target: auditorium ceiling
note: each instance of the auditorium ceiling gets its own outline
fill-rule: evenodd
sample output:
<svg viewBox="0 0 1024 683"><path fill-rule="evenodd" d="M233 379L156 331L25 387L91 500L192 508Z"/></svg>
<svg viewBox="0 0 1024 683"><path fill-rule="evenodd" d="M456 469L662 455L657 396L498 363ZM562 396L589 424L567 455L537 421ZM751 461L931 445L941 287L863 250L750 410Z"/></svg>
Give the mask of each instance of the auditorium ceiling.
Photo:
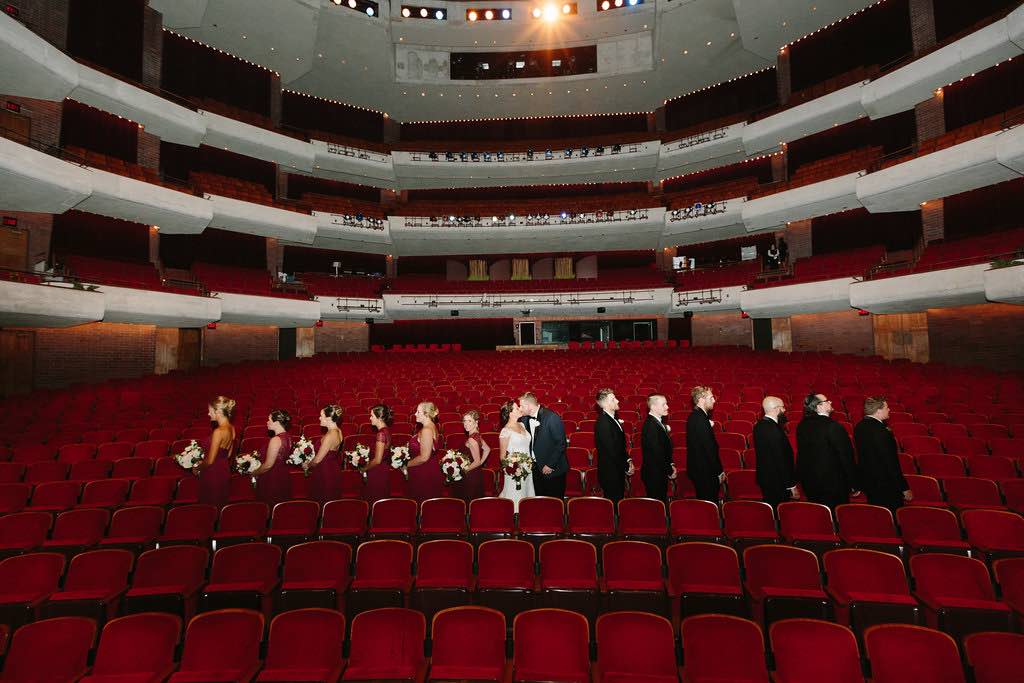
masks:
<svg viewBox="0 0 1024 683"><path fill-rule="evenodd" d="M440 120L652 111L670 98L774 65L780 47L874 3L863 0L635 0L640 3L598 12L598 0L576 0L575 13L549 21L532 18L532 8L565 4L556 0L508 0L496 2L413 1L409 5L447 11L445 21L402 16L400 1L381 0L373 16L330 0L150 0L150 5L162 13L168 29L278 72L284 88L383 112L400 121ZM597 52L596 73L554 77L472 81L451 79L449 65L452 52L526 52L595 45ZM467 12L474 8L511 9L508 21L467 21Z"/></svg>

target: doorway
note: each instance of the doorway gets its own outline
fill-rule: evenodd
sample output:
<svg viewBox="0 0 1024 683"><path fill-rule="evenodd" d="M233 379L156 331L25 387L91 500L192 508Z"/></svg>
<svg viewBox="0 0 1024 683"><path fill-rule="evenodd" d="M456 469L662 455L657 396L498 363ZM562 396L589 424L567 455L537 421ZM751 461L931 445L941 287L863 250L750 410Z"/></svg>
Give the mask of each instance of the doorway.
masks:
<svg viewBox="0 0 1024 683"><path fill-rule="evenodd" d="M652 341L653 339L654 331L652 322L649 321L633 322L633 341Z"/></svg>
<svg viewBox="0 0 1024 683"><path fill-rule="evenodd" d="M34 332L23 330L0 330L0 390L3 396L9 396L31 392L34 387Z"/></svg>
<svg viewBox="0 0 1024 683"><path fill-rule="evenodd" d="M519 344L524 346L533 345L536 343L535 330L535 322L518 322L519 340Z"/></svg>

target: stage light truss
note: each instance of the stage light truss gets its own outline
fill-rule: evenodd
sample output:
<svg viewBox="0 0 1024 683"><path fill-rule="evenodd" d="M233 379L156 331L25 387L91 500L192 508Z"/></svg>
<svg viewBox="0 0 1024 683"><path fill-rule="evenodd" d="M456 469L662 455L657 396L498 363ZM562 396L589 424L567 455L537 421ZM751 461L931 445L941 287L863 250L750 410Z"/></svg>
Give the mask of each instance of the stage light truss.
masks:
<svg viewBox="0 0 1024 683"><path fill-rule="evenodd" d="M338 297L332 305L338 312L346 313L350 312L369 313L378 313L382 311L382 300L378 299L347 298L343 297Z"/></svg>
<svg viewBox="0 0 1024 683"><path fill-rule="evenodd" d="M466 10L466 19L469 22L484 21L494 21L511 20L513 11L509 8L497 8L491 7L489 8L470 8Z"/></svg>
<svg viewBox="0 0 1024 683"><path fill-rule="evenodd" d="M716 289L707 289L684 292L676 292L676 306L688 306L693 304L704 305L721 303L723 300L722 288Z"/></svg>
<svg viewBox="0 0 1024 683"><path fill-rule="evenodd" d="M478 295L465 294L445 295L428 294L418 295L400 295L399 304L403 306L430 308L516 308L542 306L569 306L619 304L655 304L655 298L653 292L646 290L621 290L616 292L582 293L571 292L542 295L526 295L497 293Z"/></svg>

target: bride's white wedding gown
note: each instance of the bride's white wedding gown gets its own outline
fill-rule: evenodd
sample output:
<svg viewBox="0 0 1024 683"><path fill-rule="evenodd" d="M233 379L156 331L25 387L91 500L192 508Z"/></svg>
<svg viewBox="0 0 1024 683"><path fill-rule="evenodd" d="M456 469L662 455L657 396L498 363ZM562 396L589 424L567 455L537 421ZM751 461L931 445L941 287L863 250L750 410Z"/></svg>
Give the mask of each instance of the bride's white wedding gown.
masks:
<svg viewBox="0 0 1024 683"><path fill-rule="evenodd" d="M527 476L520 484L521 488L517 489L516 481L509 477L504 477L504 485L499 497L513 500L518 513L518 503L522 498L535 496L532 476ZM520 433L504 427L498 436L502 438L508 438L508 452L521 452L530 453L531 438L529 433Z"/></svg>

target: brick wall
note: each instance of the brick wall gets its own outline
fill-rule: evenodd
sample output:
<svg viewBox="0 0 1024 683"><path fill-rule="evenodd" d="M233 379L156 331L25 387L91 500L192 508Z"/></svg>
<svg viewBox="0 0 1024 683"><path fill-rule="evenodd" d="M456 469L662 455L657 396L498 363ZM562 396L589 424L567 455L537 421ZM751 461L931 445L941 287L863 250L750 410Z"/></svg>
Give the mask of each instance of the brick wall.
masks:
<svg viewBox="0 0 1024 683"><path fill-rule="evenodd" d="M929 362L929 347L927 314L922 312L871 316L873 322L876 353L886 359L908 359L914 362Z"/></svg>
<svg viewBox="0 0 1024 683"><path fill-rule="evenodd" d="M812 220L802 220L788 223L785 232L785 238L788 246L789 262L791 263L800 258L810 257L813 253L812 234Z"/></svg>
<svg viewBox="0 0 1024 683"><path fill-rule="evenodd" d="M18 222L17 228L28 232L28 266L31 270L37 262L47 260L49 256L53 217L51 214L19 212L0 210L4 217L14 217Z"/></svg>
<svg viewBox="0 0 1024 683"><path fill-rule="evenodd" d="M917 134L917 141L922 142L936 138L946 133L943 95L941 90L930 98L914 106Z"/></svg>
<svg viewBox="0 0 1024 683"><path fill-rule="evenodd" d="M20 0L14 4L20 9L20 20L31 30L62 50L66 50L69 9L69 0Z"/></svg>
<svg viewBox="0 0 1024 683"><path fill-rule="evenodd" d="M203 329L202 366L212 366L249 360L276 360L278 356L279 331L277 327L269 326L258 326L220 323L215 329Z"/></svg>
<svg viewBox="0 0 1024 683"><path fill-rule="evenodd" d="M60 141L62 109L62 102L55 102L23 97L4 95L1 101L17 103L21 108L20 115L27 117L31 120L30 137L34 140L53 146L58 146Z"/></svg>
<svg viewBox="0 0 1024 683"><path fill-rule="evenodd" d="M35 328L35 385L41 388L61 387L80 382L96 382L113 378L138 377L154 373L156 326L147 325L95 323L68 328Z"/></svg>
<svg viewBox="0 0 1024 683"><path fill-rule="evenodd" d="M1024 371L1024 307L1007 304L982 304L978 305L941 309L928 309L927 314L929 353L931 361L960 366L976 365L992 369L1016 372Z"/></svg>
<svg viewBox="0 0 1024 683"><path fill-rule="evenodd" d="M140 128L138 133L137 144L137 162L142 166L156 170L159 170L160 160L160 138Z"/></svg>
<svg viewBox="0 0 1024 683"><path fill-rule="evenodd" d="M931 200L927 202L921 207L922 219L922 233L925 244L936 240L940 240L944 238L944 200L940 198L936 200Z"/></svg>
<svg viewBox="0 0 1024 683"><path fill-rule="evenodd" d="M144 85L156 88L160 87L162 64L163 36L162 14L148 6L144 8L143 27L142 80Z"/></svg>
<svg viewBox="0 0 1024 683"><path fill-rule="evenodd" d="M692 319L692 345L697 346L709 346L734 345L752 347L752 320L748 318L742 318L738 312L717 314L697 314Z"/></svg>
<svg viewBox="0 0 1024 683"><path fill-rule="evenodd" d="M797 352L806 351L830 351L836 353L867 355L874 355L874 334L871 316L859 316L856 311L842 311L829 313L799 315L790 317L792 350Z"/></svg>
<svg viewBox="0 0 1024 683"><path fill-rule="evenodd" d="M934 10L934 0L908 0L911 30L914 53L919 54L937 44Z"/></svg>
<svg viewBox="0 0 1024 683"><path fill-rule="evenodd" d="M314 345L315 353L364 352L369 350L369 325L364 322L332 321L324 321L323 326L314 328Z"/></svg>

